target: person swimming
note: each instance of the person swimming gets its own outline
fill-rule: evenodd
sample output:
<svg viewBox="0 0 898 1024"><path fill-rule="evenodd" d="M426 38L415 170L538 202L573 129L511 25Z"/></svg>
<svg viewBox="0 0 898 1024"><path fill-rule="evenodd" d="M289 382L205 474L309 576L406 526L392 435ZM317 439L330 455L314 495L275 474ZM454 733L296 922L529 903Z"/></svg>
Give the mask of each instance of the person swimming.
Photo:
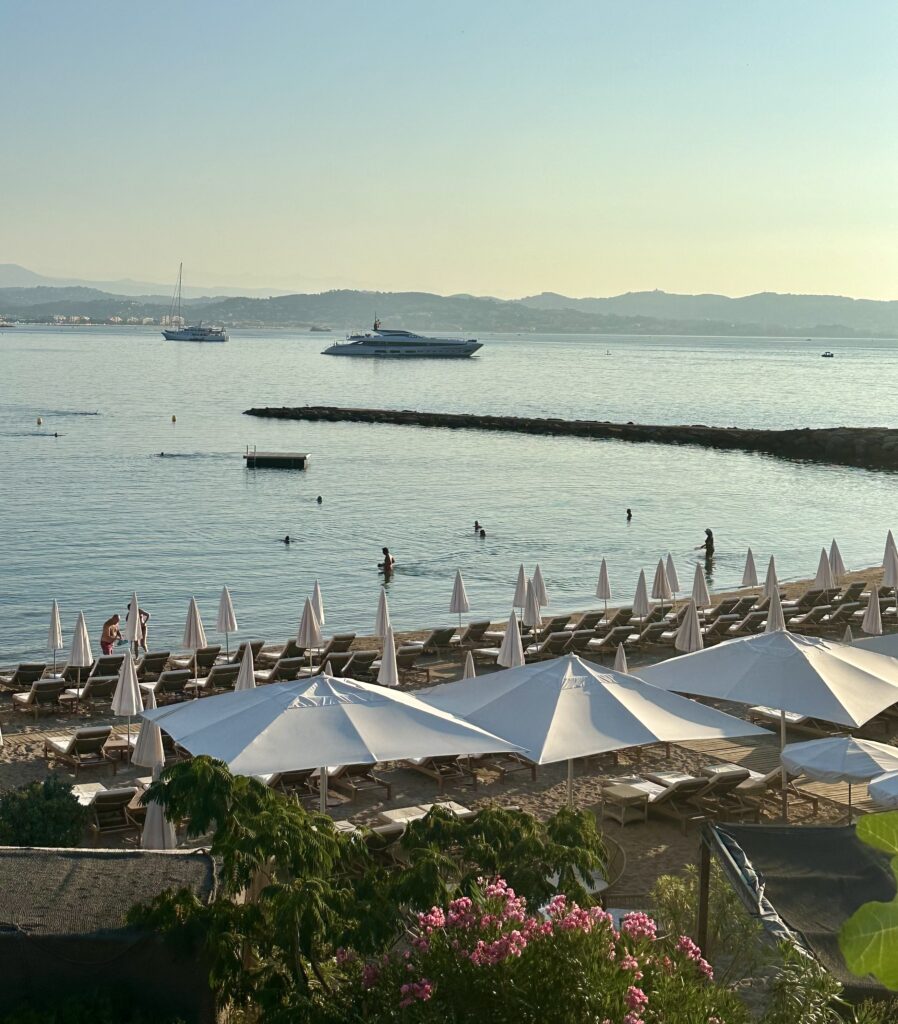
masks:
<svg viewBox="0 0 898 1024"><path fill-rule="evenodd" d="M474 527L473 527L475 532L479 532L481 528L481 525L478 520L475 519L474 523Z"/></svg>
<svg viewBox="0 0 898 1024"><path fill-rule="evenodd" d="M486 533L485 529L481 528L480 528L479 532L479 536L482 540L486 538Z"/></svg>
<svg viewBox="0 0 898 1024"><path fill-rule="evenodd" d="M290 545L291 541L290 535L286 535L283 539L282 543L286 545Z"/></svg>
<svg viewBox="0 0 898 1024"><path fill-rule="evenodd" d="M626 519L628 523L632 520L632 511L629 507L626 510Z"/></svg>
<svg viewBox="0 0 898 1024"><path fill-rule="evenodd" d="M319 505L323 504L323 499L321 495L319 495L316 500Z"/></svg>

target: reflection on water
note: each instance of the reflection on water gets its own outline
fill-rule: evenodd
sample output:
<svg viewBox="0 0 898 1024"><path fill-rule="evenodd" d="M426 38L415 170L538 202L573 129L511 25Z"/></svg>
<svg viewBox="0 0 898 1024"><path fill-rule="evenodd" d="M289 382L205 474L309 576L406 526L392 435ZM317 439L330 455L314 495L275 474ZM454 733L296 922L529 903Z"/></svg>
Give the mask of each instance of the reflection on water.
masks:
<svg viewBox="0 0 898 1024"><path fill-rule="evenodd" d="M318 403L662 422L700 422L760 426L892 423L898 416L891 392L898 365L894 342L827 342L837 359L820 360L820 343L772 340L495 338L472 361L395 363L323 357L321 337L235 332L223 347L167 343L152 331L21 331L0 338L0 434L4 435L4 500L0 505L0 662L42 655L51 598L60 600L66 637L82 607L94 640L103 621L135 591L153 612L153 644L178 646L189 596L196 595L211 637L221 585L232 588L241 635L281 641L296 630L306 594L321 580L329 629L372 630L379 588L385 583L396 630L453 621L448 611L455 569L463 571L473 616L508 617L518 565L541 563L553 610L592 606L600 559L607 557L614 599L631 601L640 567L651 580L658 558L672 552L684 587L691 588L695 564L702 565L711 587L738 586L749 543L761 567L773 552L783 578L814 575L821 546L837 536L849 569L881 559L898 477L838 467L799 465L752 454L580 439L363 425L265 421L241 415L249 406ZM307 472L244 469L245 445L312 452ZM708 526L717 542L712 565L694 548ZM376 569L386 545L398 560L389 582ZM475 518L486 527L485 539L471 529Z"/></svg>

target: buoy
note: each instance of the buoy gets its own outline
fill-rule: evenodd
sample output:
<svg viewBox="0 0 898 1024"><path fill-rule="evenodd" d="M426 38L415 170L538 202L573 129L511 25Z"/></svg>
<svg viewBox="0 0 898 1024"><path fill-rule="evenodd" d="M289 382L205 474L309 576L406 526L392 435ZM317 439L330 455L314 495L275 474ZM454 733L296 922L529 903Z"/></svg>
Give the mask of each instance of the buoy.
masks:
<svg viewBox="0 0 898 1024"><path fill-rule="evenodd" d="M171 420L172 423L176 423L177 422L176 415L172 415Z"/></svg>
<svg viewBox="0 0 898 1024"><path fill-rule="evenodd" d="M38 416L36 422L38 426L42 426L43 422L42 417Z"/></svg>

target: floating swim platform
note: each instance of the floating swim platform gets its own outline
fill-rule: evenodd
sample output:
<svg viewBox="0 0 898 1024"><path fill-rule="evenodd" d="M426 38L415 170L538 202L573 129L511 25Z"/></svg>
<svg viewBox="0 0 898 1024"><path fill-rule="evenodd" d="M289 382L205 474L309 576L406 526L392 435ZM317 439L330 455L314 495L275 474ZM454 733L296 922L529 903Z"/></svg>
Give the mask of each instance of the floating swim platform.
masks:
<svg viewBox="0 0 898 1024"><path fill-rule="evenodd" d="M264 468L295 469L304 470L310 457L310 453L286 452L266 452L247 447L244 457L247 468Z"/></svg>

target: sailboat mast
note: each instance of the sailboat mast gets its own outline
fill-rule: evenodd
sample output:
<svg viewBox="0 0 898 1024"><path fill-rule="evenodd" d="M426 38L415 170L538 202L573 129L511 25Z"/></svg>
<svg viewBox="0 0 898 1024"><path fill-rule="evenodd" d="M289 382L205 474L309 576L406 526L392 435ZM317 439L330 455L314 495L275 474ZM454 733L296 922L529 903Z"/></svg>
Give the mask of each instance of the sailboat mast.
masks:
<svg viewBox="0 0 898 1024"><path fill-rule="evenodd" d="M183 261L179 265L179 270L177 290L177 306L178 324L180 327L181 321L181 295L182 279Z"/></svg>

